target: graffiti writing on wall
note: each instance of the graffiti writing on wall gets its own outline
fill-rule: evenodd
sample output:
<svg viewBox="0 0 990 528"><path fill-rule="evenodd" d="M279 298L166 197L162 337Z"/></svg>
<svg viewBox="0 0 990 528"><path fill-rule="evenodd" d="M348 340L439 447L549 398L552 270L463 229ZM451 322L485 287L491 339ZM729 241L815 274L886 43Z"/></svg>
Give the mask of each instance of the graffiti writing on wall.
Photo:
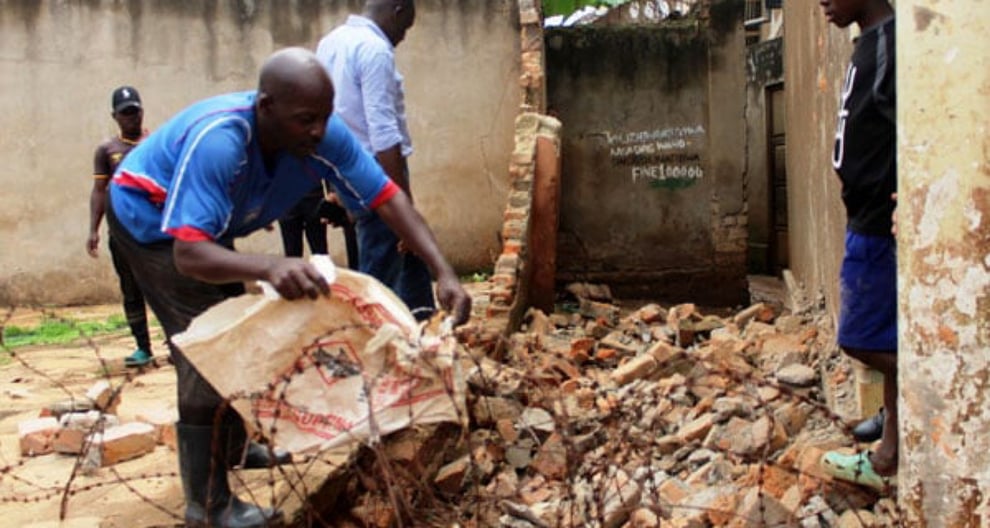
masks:
<svg viewBox="0 0 990 528"><path fill-rule="evenodd" d="M692 185L704 177L701 155L706 134L704 126L687 126L662 128L651 130L615 133L606 132L609 155L613 166L628 167L633 183L646 182L652 187L667 188L680 188Z"/></svg>

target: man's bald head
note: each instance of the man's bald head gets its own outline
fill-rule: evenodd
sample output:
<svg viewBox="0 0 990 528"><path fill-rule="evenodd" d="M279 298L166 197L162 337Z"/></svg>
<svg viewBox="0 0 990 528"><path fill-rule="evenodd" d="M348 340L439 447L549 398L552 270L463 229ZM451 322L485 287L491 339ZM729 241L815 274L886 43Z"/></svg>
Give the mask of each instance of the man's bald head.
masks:
<svg viewBox="0 0 990 528"><path fill-rule="evenodd" d="M276 97L286 93L292 94L300 92L325 91L328 99L332 99L332 86L328 75L314 53L304 48L298 47L290 47L275 52L265 61L260 71L258 93L269 94Z"/></svg>
<svg viewBox="0 0 990 528"><path fill-rule="evenodd" d="M334 92L329 76L315 55L307 49L295 47L277 51L266 60L261 69L256 104L258 128L258 140L264 153L270 156L281 150L286 150L297 156L304 156L313 153L324 136L327 121L332 113Z"/></svg>

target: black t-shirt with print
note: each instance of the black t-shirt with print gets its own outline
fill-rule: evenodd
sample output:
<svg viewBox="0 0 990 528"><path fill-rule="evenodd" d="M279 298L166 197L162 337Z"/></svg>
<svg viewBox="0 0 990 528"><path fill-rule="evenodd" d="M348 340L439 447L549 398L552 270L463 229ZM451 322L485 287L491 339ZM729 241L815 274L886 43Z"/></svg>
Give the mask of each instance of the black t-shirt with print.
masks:
<svg viewBox="0 0 990 528"><path fill-rule="evenodd" d="M842 182L842 198L847 211L848 228L853 232L870 235L889 235L892 227L892 215L895 205L891 198L897 187L896 167L895 24L893 17L862 32L856 44L843 86L841 104L833 152L833 165Z"/></svg>

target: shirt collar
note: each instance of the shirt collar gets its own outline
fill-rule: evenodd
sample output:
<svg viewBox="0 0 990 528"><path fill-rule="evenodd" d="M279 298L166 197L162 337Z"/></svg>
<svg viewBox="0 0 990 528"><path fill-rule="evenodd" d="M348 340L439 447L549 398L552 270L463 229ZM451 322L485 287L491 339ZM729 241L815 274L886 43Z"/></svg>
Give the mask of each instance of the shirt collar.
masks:
<svg viewBox="0 0 990 528"><path fill-rule="evenodd" d="M389 47L389 49L394 50L394 46L388 37L376 23L372 20L363 16L352 14L347 19L347 25L354 27L361 27L368 28L385 42Z"/></svg>

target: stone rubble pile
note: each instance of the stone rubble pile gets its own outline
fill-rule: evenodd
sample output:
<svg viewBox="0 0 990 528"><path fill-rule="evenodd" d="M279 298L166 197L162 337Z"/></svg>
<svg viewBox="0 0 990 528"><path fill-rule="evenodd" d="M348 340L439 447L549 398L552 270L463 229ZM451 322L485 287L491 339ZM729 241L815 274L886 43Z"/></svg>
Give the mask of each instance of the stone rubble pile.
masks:
<svg viewBox="0 0 990 528"><path fill-rule="evenodd" d="M556 314L530 310L520 331L500 340L471 340L461 368L469 388L464 428L453 424L419 426L396 433L350 457L350 463L312 484L307 504L287 508L290 519L316 512L333 526L393 526L528 527L676 528L785 526L846 528L899 525L892 489L882 494L831 478L818 468L822 452L839 448L855 449L846 424L824 404L821 378L823 341L814 322L761 302L729 315L709 315L690 303L667 307L649 303L632 310L620 308L605 287L576 283L567 288L574 302L564 302ZM39 417L19 424L22 456L81 456L88 472L146 454L162 443L174 447L174 410L150 411L134 422L121 424L115 414L120 392L103 380L81 397L44 408Z"/></svg>
<svg viewBox="0 0 990 528"><path fill-rule="evenodd" d="M101 468L143 456L153 451L159 445L166 445L175 452L175 436L174 423L178 417L174 410L158 409L142 413L132 422L122 423L116 414L121 398L119 387L115 390L107 380L99 380L82 396L50 405L40 410L39 417L18 423L18 434L21 457L34 457L55 454L82 458L81 469L84 473L92 473Z"/></svg>
<svg viewBox="0 0 990 528"><path fill-rule="evenodd" d="M852 446L846 425L822 403L815 326L798 316L781 314L770 304L758 303L728 317L706 315L690 303L667 308L650 303L627 314L611 301L607 289L579 283L567 289L576 299L573 312L547 315L531 309L523 328L501 345L475 351L467 365L469 427L459 444L421 455L440 469L417 476L433 485L433 509L452 506L457 526L560 527L717 527L782 526L817 527L897 526L894 500L865 488L832 479L818 468L823 451ZM386 527L397 520L384 486L373 485L346 501L359 525ZM412 518L428 509L421 499Z"/></svg>

